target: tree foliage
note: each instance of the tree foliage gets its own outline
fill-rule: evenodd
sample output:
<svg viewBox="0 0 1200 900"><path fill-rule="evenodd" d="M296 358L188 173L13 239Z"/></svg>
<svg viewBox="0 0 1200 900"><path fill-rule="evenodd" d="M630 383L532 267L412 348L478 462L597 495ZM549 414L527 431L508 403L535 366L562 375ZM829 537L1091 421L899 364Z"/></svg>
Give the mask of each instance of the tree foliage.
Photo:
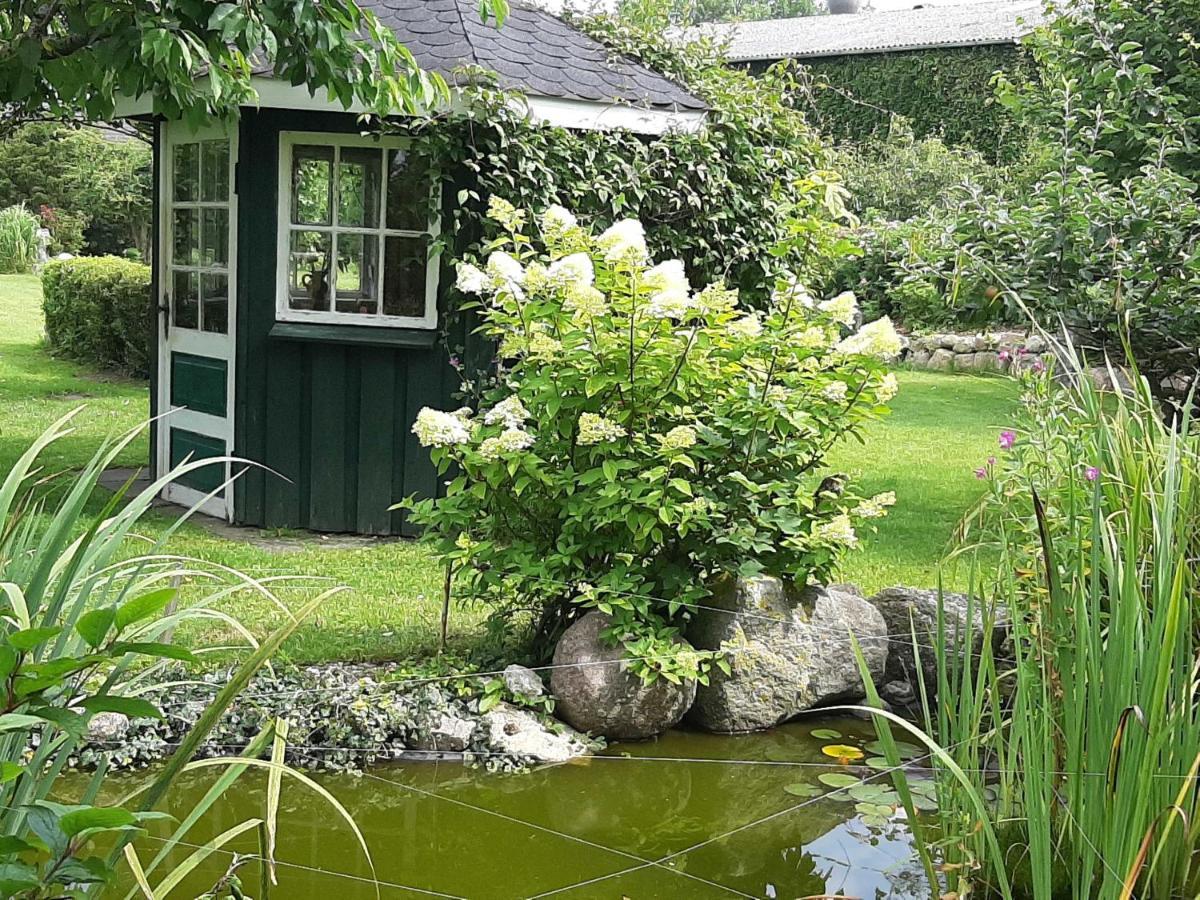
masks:
<svg viewBox="0 0 1200 900"><path fill-rule="evenodd" d="M809 16L821 13L823 8L814 0L620 0L617 10L618 16L623 19L644 22L660 21L677 26L688 26L707 23L752 21Z"/></svg>
<svg viewBox="0 0 1200 900"><path fill-rule="evenodd" d="M375 16L352 0L258 0L252 3L211 0L129 0L117 4L103 0L14 0L0 7L0 128L39 118L109 120L118 96L152 96L156 114L197 124L255 101L250 75L264 63L286 81L324 90L348 107L354 100L377 112L417 112L449 96L443 78L420 70L411 54ZM504 18L506 0L480 0L480 14Z"/></svg>

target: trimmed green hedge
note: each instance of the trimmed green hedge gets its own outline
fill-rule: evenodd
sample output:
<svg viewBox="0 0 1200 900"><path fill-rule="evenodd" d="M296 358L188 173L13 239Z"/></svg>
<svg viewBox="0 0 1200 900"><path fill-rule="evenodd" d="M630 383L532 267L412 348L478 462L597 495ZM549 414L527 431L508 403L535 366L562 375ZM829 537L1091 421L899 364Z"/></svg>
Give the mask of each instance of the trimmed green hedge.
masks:
<svg viewBox="0 0 1200 900"><path fill-rule="evenodd" d="M992 162L1007 163L1018 159L1029 141L1018 120L996 101L991 79L996 71L1004 71L1013 82L1035 77L1036 66L1029 53L1022 47L1011 45L868 54L806 61L814 77L815 122L823 133L837 141L863 142L873 137L887 137L892 112L908 119L916 137L939 136L948 144L971 146Z"/></svg>
<svg viewBox="0 0 1200 900"><path fill-rule="evenodd" d="M117 257L107 256L49 262L43 273L43 304L47 341L52 350L75 359L140 377L147 377L151 367L154 317L149 266Z"/></svg>

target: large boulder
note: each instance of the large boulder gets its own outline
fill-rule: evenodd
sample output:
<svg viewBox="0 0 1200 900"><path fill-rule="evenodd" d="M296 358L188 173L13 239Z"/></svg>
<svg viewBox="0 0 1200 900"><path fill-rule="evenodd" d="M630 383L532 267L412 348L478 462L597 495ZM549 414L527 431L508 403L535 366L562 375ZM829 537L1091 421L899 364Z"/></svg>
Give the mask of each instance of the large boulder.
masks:
<svg viewBox="0 0 1200 900"><path fill-rule="evenodd" d="M600 636L612 624L609 615L594 611L586 614L565 632L555 651L551 676L551 690L556 699L555 713L578 730L601 734L610 739L645 739L660 733L677 724L692 704L697 689L694 680L676 684L660 678L648 685L631 670L622 646L611 647Z"/></svg>
<svg viewBox="0 0 1200 900"><path fill-rule="evenodd" d="M886 672L887 682L906 682L918 692L917 659L912 648L915 633L921 671L927 693L934 695L937 687L938 591L898 586L885 589L868 600L880 612L886 623L891 645ZM940 596L944 612L944 635L949 650L955 654L963 654L969 637L970 652L977 654L982 651L985 639L991 638L994 652L1001 656L1007 633L1007 616L1002 608L996 609L990 634L985 634L987 617L978 600L972 605L970 622L968 616L969 598L963 594L943 592Z"/></svg>
<svg viewBox="0 0 1200 900"><path fill-rule="evenodd" d="M718 586L709 607L697 612L687 636L697 648L728 651L729 675L713 670L708 686L700 686L688 721L713 732L746 732L772 727L815 707L863 698L865 691L849 635L856 635L873 678L882 678L888 651L886 624L878 611L861 596L832 588L789 589L777 578L761 576L726 580Z"/></svg>

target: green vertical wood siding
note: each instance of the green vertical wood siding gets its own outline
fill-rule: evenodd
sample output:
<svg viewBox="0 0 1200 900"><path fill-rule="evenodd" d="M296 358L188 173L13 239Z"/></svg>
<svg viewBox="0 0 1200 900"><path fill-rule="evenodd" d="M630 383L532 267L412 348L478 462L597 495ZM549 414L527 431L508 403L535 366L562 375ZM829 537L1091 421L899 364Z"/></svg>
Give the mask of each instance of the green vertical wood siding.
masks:
<svg viewBox="0 0 1200 900"><path fill-rule="evenodd" d="M278 158L279 131L357 131L354 115L243 109L239 152L238 333L235 409L235 453L266 468L252 468L235 484L235 520L241 524L375 534L411 533L400 514L388 511L391 505L410 493L428 497L438 490L438 480L427 451L417 444L409 429L421 405L450 406L457 379L440 344L430 348L378 347L347 342L305 341L268 336L275 319ZM454 276L443 268L442 285L451 285ZM453 340L463 342L461 323Z"/></svg>

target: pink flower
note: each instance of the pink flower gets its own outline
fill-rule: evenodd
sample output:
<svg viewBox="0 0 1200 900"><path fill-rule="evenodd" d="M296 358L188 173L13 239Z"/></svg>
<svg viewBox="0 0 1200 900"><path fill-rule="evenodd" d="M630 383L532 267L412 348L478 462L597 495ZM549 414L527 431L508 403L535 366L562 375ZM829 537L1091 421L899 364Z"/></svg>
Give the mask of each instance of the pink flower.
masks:
<svg viewBox="0 0 1200 900"><path fill-rule="evenodd" d="M983 480L987 478L989 473L988 469L985 467L980 467L975 469L975 477L980 480Z"/></svg>
<svg viewBox="0 0 1200 900"><path fill-rule="evenodd" d="M1016 440L1016 436L1014 432L1010 430L1005 430L1000 433L999 440L999 445L1002 450L1007 450L1012 448Z"/></svg>
<svg viewBox="0 0 1200 900"><path fill-rule="evenodd" d="M1031 367L1033 372L1037 373L1041 373L1045 371L1046 367L1044 361L1040 359L1036 359L1033 363Z"/></svg>
<svg viewBox="0 0 1200 900"><path fill-rule="evenodd" d="M461 369L461 362L458 356L453 355L448 360L449 364L453 369L457 370Z"/></svg>
<svg viewBox="0 0 1200 900"><path fill-rule="evenodd" d="M1003 363L1004 362L1008 362L1012 356L1008 350L1000 350L997 355L998 360Z"/></svg>
<svg viewBox="0 0 1200 900"><path fill-rule="evenodd" d="M1100 474L1099 468L1094 466L1090 466L1085 469L1085 476L1088 481L1096 481Z"/></svg>
<svg viewBox="0 0 1200 900"><path fill-rule="evenodd" d="M987 462L988 467L995 466L997 462L997 458L994 456L989 456Z"/></svg>
<svg viewBox="0 0 1200 900"><path fill-rule="evenodd" d="M1018 356L1024 357L1028 352L1026 348L1022 347L1017 350Z"/></svg>

